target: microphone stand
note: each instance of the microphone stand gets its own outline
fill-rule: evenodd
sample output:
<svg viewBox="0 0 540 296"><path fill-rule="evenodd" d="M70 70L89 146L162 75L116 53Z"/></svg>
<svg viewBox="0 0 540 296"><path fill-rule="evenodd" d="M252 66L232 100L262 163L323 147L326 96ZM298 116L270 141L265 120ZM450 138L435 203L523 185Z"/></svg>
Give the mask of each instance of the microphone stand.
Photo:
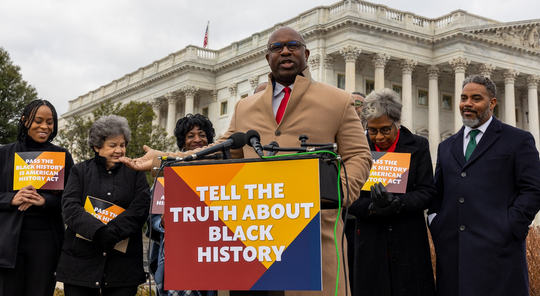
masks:
<svg viewBox="0 0 540 296"><path fill-rule="evenodd" d="M215 154L206 155L199 158L196 160L210 160L227 159L224 153L213 153ZM177 159L165 160L161 159L161 157L157 157L161 160L161 165L162 167L169 166L174 163L183 162L185 161L181 158ZM230 149L224 149L226 148L222 149L227 151L230 159Z"/></svg>

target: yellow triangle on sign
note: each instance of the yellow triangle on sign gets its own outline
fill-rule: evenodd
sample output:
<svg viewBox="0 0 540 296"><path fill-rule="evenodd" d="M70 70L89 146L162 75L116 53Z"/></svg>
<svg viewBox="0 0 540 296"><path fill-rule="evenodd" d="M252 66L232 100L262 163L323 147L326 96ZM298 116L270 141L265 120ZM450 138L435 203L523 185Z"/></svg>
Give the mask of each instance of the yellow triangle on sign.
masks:
<svg viewBox="0 0 540 296"><path fill-rule="evenodd" d="M94 208L94 207L91 202L90 198L87 196L85 203L84 208L87 212L95 216L96 214Z"/></svg>

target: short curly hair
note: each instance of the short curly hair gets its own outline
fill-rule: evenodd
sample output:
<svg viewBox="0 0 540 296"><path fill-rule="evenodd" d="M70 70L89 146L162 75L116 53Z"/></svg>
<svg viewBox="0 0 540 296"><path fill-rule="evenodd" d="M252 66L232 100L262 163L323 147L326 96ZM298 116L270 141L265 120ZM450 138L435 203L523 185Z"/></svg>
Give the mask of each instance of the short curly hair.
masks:
<svg viewBox="0 0 540 296"><path fill-rule="evenodd" d="M470 83L473 83L485 86L486 88L487 93L490 99L496 97L497 95L497 89L495 83L489 78L484 76L478 75L472 75L467 77L466 77L464 81L463 80L462 89L466 85Z"/></svg>
<svg viewBox="0 0 540 296"><path fill-rule="evenodd" d="M388 88L384 88L379 91L372 92L365 98L361 114L361 120L364 127L366 127L368 122L375 119L383 116L387 116L395 122L401 121L402 109L402 104L398 94L394 91Z"/></svg>
<svg viewBox="0 0 540 296"><path fill-rule="evenodd" d="M177 141L177 145L180 150L185 150L185 141L186 135L196 126L200 127L205 133L208 140L208 144L214 143L215 131L213 125L210 120L206 117L200 114L187 114L186 116L178 120L174 131L174 135Z"/></svg>
<svg viewBox="0 0 540 296"><path fill-rule="evenodd" d="M103 144L108 137L114 136L123 135L127 146L131 138L131 131L129 127L127 119L123 117L115 115L108 115L100 118L93 123L89 131L88 144L90 148L102 148Z"/></svg>

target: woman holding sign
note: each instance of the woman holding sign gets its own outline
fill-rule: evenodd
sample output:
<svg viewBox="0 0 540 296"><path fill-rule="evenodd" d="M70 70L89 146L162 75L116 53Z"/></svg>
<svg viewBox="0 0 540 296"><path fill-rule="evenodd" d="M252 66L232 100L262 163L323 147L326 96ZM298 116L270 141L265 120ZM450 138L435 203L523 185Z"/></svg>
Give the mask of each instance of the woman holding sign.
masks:
<svg viewBox="0 0 540 296"><path fill-rule="evenodd" d="M356 224L354 278L353 286L354 295L435 295L434 281L427 230L423 211L430 206L435 192L431 158L427 139L413 134L406 128L400 125L402 104L397 93L388 88L377 92L373 92L365 98L361 114L362 123L366 126L368 142L372 151L410 153L409 173L405 193L401 194L387 192L385 188L386 183L376 183L367 191L362 191L359 199L351 205L349 212L357 217ZM373 166L378 166L375 160Z"/></svg>
<svg viewBox="0 0 540 296"><path fill-rule="evenodd" d="M138 285L144 283L146 279L143 267L142 227L147 217L150 201L148 184L144 173L131 170L118 161L124 154L131 137L131 133L126 118L110 114L94 122L89 132L88 144L95 152L95 158L76 164L73 168L63 196L62 205L67 228L57 273L58 281L64 282L64 289L66 296L75 295L110 295L127 296L136 294Z"/></svg>
<svg viewBox="0 0 540 296"><path fill-rule="evenodd" d="M19 121L17 142L0 147L0 175L2 179L0 186L0 295L53 295L56 282L55 273L64 234L64 226L61 213L61 202L62 192L73 163L72 157L68 151L51 143L57 134L58 118L54 106L46 100L34 100L25 107Z"/></svg>
<svg viewBox="0 0 540 296"><path fill-rule="evenodd" d="M200 114L187 114L187 116L182 118L177 121L174 133L177 140L177 145L181 152L198 149L213 143L215 133L212 122L206 117ZM163 286L164 282L164 226L161 214L157 214L151 215L152 235L153 243L151 251L150 265L158 290L158 294L161 296L188 295L186 291L166 291ZM191 291L191 295L196 296L209 296L214 295L214 291Z"/></svg>

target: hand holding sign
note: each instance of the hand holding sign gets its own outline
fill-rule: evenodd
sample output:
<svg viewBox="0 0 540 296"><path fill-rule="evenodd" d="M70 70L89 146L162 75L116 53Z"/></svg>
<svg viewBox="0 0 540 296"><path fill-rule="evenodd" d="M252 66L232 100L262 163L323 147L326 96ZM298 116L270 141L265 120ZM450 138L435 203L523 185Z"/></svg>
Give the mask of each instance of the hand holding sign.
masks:
<svg viewBox="0 0 540 296"><path fill-rule="evenodd" d="M387 215L399 212L401 205L399 197L395 196L391 193L387 192L387 191L382 183L375 183L371 188L371 194L372 204L370 205L370 209L374 214Z"/></svg>
<svg viewBox="0 0 540 296"><path fill-rule="evenodd" d="M35 187L31 185L27 185L19 190L15 195L11 201L11 206L20 206L17 208L21 211L24 211L33 205L43 206L45 202L44 198L38 193Z"/></svg>

